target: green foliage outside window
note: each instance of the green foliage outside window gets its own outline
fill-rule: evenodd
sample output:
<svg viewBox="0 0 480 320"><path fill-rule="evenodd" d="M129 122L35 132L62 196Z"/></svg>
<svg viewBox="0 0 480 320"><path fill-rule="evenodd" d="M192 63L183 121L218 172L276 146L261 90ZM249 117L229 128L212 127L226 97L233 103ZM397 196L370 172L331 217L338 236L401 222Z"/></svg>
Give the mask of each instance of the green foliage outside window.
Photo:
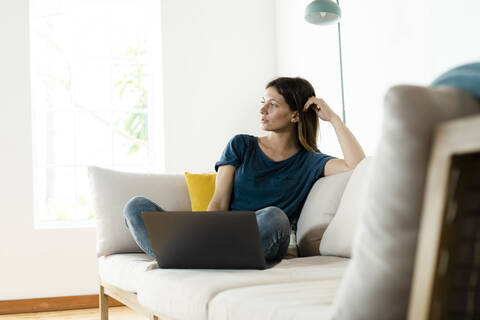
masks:
<svg viewBox="0 0 480 320"><path fill-rule="evenodd" d="M38 118L38 133L34 137L39 158L38 177L38 207L40 221L90 220L94 218L94 213L85 182L86 165L108 165L110 149L114 165L138 164L145 161L145 151L148 146L148 127L147 76L145 31L141 24L137 25L134 20L128 21L115 15L109 20L97 15L91 15L90 28L79 28L85 20L84 11L75 8L86 8L81 1L67 4L47 0L45 4L34 6L31 17L31 39L33 82L33 104L40 106L34 115ZM93 140L96 132L107 135L111 132L112 137L101 137L100 141L107 141L105 146L98 144L90 152L102 149L106 150L101 158L91 157L93 163L89 162L89 157L83 157L80 164L68 157L58 158L57 155L65 153L70 156L72 151L64 148L58 136L71 137L76 134L75 124L88 125L89 120L95 122L95 132L89 133ZM105 32L94 32L98 22L100 28L107 26L103 31L114 30L115 35L126 35L123 37L112 37L102 42ZM84 154L88 154L88 138L73 143L75 147L80 146ZM103 90L96 90L90 97L78 96L88 94L88 88L97 83L102 86ZM81 69L84 63L90 63L94 66L99 66L97 74L89 64L85 71ZM141 5L133 2L132 20L136 17L135 13ZM66 125L65 116L70 111L74 112L68 114L73 123L70 127ZM111 105L105 105L110 96L116 99ZM103 86L112 74L114 78L104 89ZM91 36L77 37L80 31ZM89 77L99 77L94 81L88 83ZM118 140L124 145L118 151ZM110 11L110 4L104 10ZM131 12L125 12L129 17Z"/></svg>
<svg viewBox="0 0 480 320"><path fill-rule="evenodd" d="M120 119L115 122L115 126L118 126L121 122L124 131L137 140L127 140L128 148L128 156L138 151L142 146L134 141L140 141L144 142L148 140L147 113L136 111L147 111L147 98L145 84L145 75L144 66L141 60L142 56L146 52L137 45L136 47L129 46L127 52L127 56L134 61L130 65L130 70L126 73L122 75L121 79L115 81L114 87L120 87L120 97L128 90L137 96L138 100L124 120Z"/></svg>
<svg viewBox="0 0 480 320"><path fill-rule="evenodd" d="M66 93L70 96L74 106L79 110L83 110L94 119L102 123L113 130L114 133L125 138L125 144L127 151L126 155L130 156L145 147L148 138L147 91L145 86L146 78L144 67L143 59L145 52L140 45L132 46L128 46L125 54L122 59L130 62L127 71L120 75L120 79L114 80L113 84L115 88L119 88L119 93L120 99L128 90L135 98L135 102L127 113L112 123L93 110L77 102L73 94L71 83L72 75L70 62L66 55L60 46L56 44L54 40L43 35L46 40L51 44L53 49L62 55L64 59L67 72L66 78L59 77L53 74L45 73L38 74L43 78L48 88L55 87L54 83L59 83ZM62 201L62 199L55 199L47 195L47 207L55 212L55 220L60 221L67 221L72 219L71 212L73 211L82 212L81 216L88 220L92 220L94 216L93 210L87 201L85 195L79 194L74 201ZM47 194L54 188L52 180L47 187ZM48 95L51 97L52 93L49 89ZM56 106L50 104L51 109ZM49 102L54 100L49 98Z"/></svg>

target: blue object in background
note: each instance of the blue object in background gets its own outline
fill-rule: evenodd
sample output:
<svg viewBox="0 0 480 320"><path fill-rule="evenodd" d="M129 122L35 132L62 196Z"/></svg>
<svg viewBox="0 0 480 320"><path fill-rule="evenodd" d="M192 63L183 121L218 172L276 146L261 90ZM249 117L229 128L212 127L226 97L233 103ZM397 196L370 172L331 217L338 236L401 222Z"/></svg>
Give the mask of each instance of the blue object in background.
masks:
<svg viewBox="0 0 480 320"><path fill-rule="evenodd" d="M444 73L432 82L431 87L446 86L454 87L460 89L464 90L470 93L480 99L480 63L476 62L477 63L470 63L459 66L452 69Z"/></svg>

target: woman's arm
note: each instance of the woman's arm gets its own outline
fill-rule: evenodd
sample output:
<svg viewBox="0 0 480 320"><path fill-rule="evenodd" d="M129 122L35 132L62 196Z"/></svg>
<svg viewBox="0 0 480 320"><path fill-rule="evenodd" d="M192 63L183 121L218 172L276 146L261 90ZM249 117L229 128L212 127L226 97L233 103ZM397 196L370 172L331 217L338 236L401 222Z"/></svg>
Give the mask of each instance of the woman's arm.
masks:
<svg viewBox="0 0 480 320"><path fill-rule="evenodd" d="M365 158L364 152L358 141L336 113L328 106L322 98L310 97L305 105L305 110L314 105L317 113L322 120L330 122L334 129L342 151L344 159L332 159L326 162L324 172L325 176L355 169L357 164Z"/></svg>
<svg viewBox="0 0 480 320"><path fill-rule="evenodd" d="M234 173L237 167L230 165L223 165L218 168L218 173L216 178L215 187L215 191L211 201L208 206L207 211L225 211L229 209L230 200L233 187L233 183Z"/></svg>
<svg viewBox="0 0 480 320"><path fill-rule="evenodd" d="M346 126L336 114L330 121L335 131L338 140L340 144L344 159L332 159L328 161L325 166L324 172L325 176L326 176L346 171L353 170L359 162L363 160L365 157L364 151L357 140L352 133Z"/></svg>

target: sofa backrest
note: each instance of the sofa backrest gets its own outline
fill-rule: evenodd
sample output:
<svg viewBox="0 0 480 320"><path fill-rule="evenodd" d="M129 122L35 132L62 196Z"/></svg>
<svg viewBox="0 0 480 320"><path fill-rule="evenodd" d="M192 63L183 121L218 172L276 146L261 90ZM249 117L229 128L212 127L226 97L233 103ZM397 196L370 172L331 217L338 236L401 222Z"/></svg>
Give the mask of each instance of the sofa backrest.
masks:
<svg viewBox="0 0 480 320"><path fill-rule="evenodd" d="M320 243L320 254L346 257L350 258L359 220L365 205L372 172L374 165L374 157L365 157L357 166L353 172L346 186L336 212L325 231Z"/></svg>
<svg viewBox="0 0 480 320"><path fill-rule="evenodd" d="M352 171L342 173L333 175L322 178L315 182L310 191L305 202L298 220L296 236L299 256L314 256L319 255L319 245L325 230L335 214L337 210L345 188L349 179L352 174Z"/></svg>
<svg viewBox="0 0 480 320"><path fill-rule="evenodd" d="M191 211L190 199L184 175L178 174L153 174L126 172L94 166L89 166L88 172L91 194L95 212L97 244L97 256L111 255L117 253L142 252L134 240L124 222L123 213L124 206L133 196L142 196L151 200L164 209L171 211ZM297 240L299 256L310 256L319 255L319 248L322 237L328 225L337 211L352 171L320 178L313 186L304 204L297 226Z"/></svg>
<svg viewBox="0 0 480 320"><path fill-rule="evenodd" d="M117 253L142 252L134 240L125 224L123 216L123 209L128 200L135 196L142 196L151 200L164 209L171 211L191 211L190 200L184 175L178 174L152 174L125 172L93 166L89 166L88 171L89 181L94 208L96 224L97 256L109 255Z"/></svg>

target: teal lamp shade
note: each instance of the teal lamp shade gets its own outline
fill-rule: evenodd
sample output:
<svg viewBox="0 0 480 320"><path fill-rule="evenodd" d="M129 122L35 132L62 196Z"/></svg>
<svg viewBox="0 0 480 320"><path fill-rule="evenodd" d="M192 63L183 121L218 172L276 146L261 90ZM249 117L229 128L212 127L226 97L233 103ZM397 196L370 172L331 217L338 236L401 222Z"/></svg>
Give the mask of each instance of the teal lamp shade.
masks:
<svg viewBox="0 0 480 320"><path fill-rule="evenodd" d="M341 10L338 4L330 0L317 0L312 2L306 7L305 14L305 20L311 24L322 25L332 24L338 22L341 17Z"/></svg>

